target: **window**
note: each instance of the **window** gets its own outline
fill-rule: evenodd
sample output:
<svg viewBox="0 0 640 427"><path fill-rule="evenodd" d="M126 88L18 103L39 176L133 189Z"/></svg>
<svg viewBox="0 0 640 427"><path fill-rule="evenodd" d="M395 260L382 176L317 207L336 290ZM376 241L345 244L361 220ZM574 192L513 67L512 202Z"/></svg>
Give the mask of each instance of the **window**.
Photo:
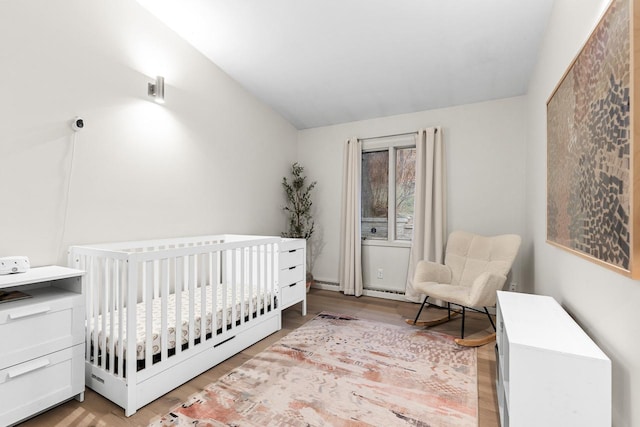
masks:
<svg viewBox="0 0 640 427"><path fill-rule="evenodd" d="M413 134L397 137L363 140L362 169L361 217L362 240L389 241L410 241L412 237L415 182L415 138Z"/></svg>
<svg viewBox="0 0 640 427"><path fill-rule="evenodd" d="M361 216L362 226L362 236L367 239L388 239L388 207L389 185L389 150L380 151L363 152L362 171L362 212Z"/></svg>

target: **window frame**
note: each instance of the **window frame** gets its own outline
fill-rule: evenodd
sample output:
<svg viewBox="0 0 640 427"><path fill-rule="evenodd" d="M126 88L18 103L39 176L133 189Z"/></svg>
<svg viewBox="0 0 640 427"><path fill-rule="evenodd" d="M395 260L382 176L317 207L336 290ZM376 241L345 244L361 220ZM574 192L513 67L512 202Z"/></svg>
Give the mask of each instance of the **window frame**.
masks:
<svg viewBox="0 0 640 427"><path fill-rule="evenodd" d="M361 245L368 246L405 247L410 247L413 240L396 240L396 233L396 150L404 148L416 148L416 133L407 134L385 137L379 137L366 139L362 139L362 153L381 151L388 151L388 178L387 235L387 239L367 239L361 236ZM359 196L362 202L362 191ZM362 215L360 221L362 226Z"/></svg>

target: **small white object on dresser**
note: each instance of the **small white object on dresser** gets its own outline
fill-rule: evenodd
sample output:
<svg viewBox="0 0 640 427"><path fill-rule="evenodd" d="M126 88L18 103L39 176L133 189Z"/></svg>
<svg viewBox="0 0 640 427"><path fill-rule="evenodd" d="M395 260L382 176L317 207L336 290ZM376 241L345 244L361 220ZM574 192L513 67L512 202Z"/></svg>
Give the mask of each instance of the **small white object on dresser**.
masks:
<svg viewBox="0 0 640 427"><path fill-rule="evenodd" d="M297 303L302 302L302 315L306 316L307 309L306 304L306 239L301 239L283 238L279 246L279 284L280 288L281 310Z"/></svg>
<svg viewBox="0 0 640 427"><path fill-rule="evenodd" d="M0 291L7 292L17 291L27 294L29 298L9 300L0 304L0 425L12 425L37 414L68 399L75 398L81 402L84 398L84 320L85 314L82 276L84 271L58 266L31 268L25 273L0 276Z"/></svg>
<svg viewBox="0 0 640 427"><path fill-rule="evenodd" d="M606 426L611 426L611 361L555 300L548 296L499 291L497 297L497 323L496 346L497 390L501 427Z"/></svg>

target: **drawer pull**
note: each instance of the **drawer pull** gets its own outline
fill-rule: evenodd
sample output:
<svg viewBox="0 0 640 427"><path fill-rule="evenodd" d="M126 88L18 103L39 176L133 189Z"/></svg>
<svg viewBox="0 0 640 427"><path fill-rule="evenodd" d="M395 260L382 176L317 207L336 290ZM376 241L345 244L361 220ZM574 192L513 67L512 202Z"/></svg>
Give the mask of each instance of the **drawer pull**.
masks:
<svg viewBox="0 0 640 427"><path fill-rule="evenodd" d="M293 287L297 285L297 283L292 283L294 284L289 285L289 287Z"/></svg>
<svg viewBox="0 0 640 427"><path fill-rule="evenodd" d="M8 319L14 320L22 318L36 315L46 313L50 311L50 307L39 307L41 308L37 308L34 310L25 310L18 312L9 313L8 317L10 318Z"/></svg>
<svg viewBox="0 0 640 427"><path fill-rule="evenodd" d="M40 359L42 360L35 361L28 364L12 370L9 370L8 374L9 378L15 378L22 375L29 373L41 368L48 366L50 363L49 359Z"/></svg>
<svg viewBox="0 0 640 427"><path fill-rule="evenodd" d="M214 345L214 348L218 347L228 342L236 337L237 336L232 336L228 338L219 343Z"/></svg>
<svg viewBox="0 0 640 427"><path fill-rule="evenodd" d="M288 251L290 252L288 253L292 253L297 251L297 249L293 249Z"/></svg>
<svg viewBox="0 0 640 427"><path fill-rule="evenodd" d="M99 377L94 374L91 374L91 378L97 381L102 384L106 383L105 382L105 380L103 378Z"/></svg>
<svg viewBox="0 0 640 427"><path fill-rule="evenodd" d="M291 266L293 267L289 267L289 270L292 270L296 268L296 266Z"/></svg>

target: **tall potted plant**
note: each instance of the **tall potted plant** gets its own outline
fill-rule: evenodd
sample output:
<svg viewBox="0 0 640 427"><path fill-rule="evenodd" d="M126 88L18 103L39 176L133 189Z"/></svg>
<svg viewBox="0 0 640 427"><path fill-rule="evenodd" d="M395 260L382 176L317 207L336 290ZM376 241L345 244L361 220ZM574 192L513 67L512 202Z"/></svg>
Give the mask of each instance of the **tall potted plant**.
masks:
<svg viewBox="0 0 640 427"><path fill-rule="evenodd" d="M287 203L283 208L288 217L288 230L282 233L282 237L291 238L303 238L308 242L314 232L315 224L311 212L312 201L311 198L311 192L318 182L314 181L307 185L303 167L296 162L291 166L291 175L290 180L283 176L282 185L286 193ZM311 268L307 259L307 272L306 283L308 291L313 280Z"/></svg>

